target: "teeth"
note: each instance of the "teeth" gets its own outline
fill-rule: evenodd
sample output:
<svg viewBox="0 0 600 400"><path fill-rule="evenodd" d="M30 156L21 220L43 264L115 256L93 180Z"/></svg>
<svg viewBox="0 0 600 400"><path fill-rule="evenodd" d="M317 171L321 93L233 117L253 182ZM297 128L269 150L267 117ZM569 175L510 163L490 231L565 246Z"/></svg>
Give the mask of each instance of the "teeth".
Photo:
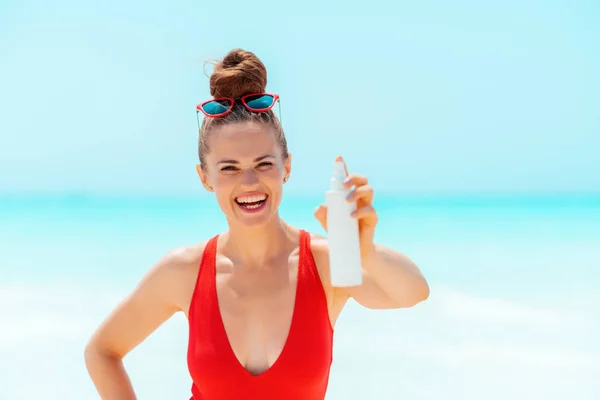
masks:
<svg viewBox="0 0 600 400"><path fill-rule="evenodd" d="M267 196L265 195L262 195L258 196L241 196L236 198L237 203L253 203L263 201L265 200Z"/></svg>

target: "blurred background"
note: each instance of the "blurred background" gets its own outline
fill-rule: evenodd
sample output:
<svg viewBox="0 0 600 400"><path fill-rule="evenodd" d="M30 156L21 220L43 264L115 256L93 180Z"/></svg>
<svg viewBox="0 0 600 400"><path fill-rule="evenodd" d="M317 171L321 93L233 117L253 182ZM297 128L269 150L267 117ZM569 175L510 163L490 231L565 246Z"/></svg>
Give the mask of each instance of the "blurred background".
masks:
<svg viewBox="0 0 600 400"><path fill-rule="evenodd" d="M351 302L336 325L334 359L327 399L599 399L600 391L600 312L600 23L600 3L591 0L484 3L475 1L367 2L190 2L1 0L0 15L0 399L98 399L84 366L83 349L93 330L160 256L174 247L201 241L227 228L212 195L204 191L196 176L197 132L195 106L209 97L206 60L220 58L237 46L255 52L268 67L268 91L281 95L281 117L293 157L293 169L281 210L283 217L299 227L323 234L311 211L323 200L335 155L343 155L352 171L367 175L376 191L376 206L381 216L376 241L398 248L416 261L432 286L427 302L406 310L368 311ZM191 382L186 365L187 328L184 316L176 314L124 360L140 400L189 398Z"/></svg>

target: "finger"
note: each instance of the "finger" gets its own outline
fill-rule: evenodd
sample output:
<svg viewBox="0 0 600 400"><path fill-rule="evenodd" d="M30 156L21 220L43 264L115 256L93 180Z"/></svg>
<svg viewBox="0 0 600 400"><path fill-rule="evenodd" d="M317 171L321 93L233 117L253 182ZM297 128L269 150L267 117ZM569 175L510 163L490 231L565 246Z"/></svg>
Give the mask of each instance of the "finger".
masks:
<svg viewBox="0 0 600 400"><path fill-rule="evenodd" d="M365 186L360 186L350 192L347 198L348 202L359 201L363 203L371 204L374 196L374 192L373 188L369 185L363 185Z"/></svg>
<svg viewBox="0 0 600 400"><path fill-rule="evenodd" d="M315 209L314 214L316 218L325 231L327 231L327 207L324 205L320 205Z"/></svg>
<svg viewBox="0 0 600 400"><path fill-rule="evenodd" d="M368 179L364 176L356 174L349 174L345 181L344 180L344 185L346 188L350 188L352 186L358 187L359 186L367 185L368 183Z"/></svg>
<svg viewBox="0 0 600 400"><path fill-rule="evenodd" d="M371 205L367 205L359 208L352 213L352 217L356 218L357 219L369 219L374 218L374 222L378 219L376 211Z"/></svg>

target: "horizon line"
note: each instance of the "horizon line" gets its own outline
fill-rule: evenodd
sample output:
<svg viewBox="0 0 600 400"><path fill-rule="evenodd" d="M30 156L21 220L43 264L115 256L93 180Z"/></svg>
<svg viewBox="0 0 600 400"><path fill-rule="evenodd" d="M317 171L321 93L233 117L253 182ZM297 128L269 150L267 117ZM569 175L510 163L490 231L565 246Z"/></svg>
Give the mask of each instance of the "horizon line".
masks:
<svg viewBox="0 0 600 400"><path fill-rule="evenodd" d="M484 191L479 192L419 191L403 192L399 191L393 192L376 192L374 203L415 207L434 207L438 206L451 207L523 207L527 208L536 207L600 207L600 192L498 192ZM32 206L67 207L107 206L112 207L162 207L177 204L181 207L200 203L215 202L214 195L200 191L196 194L134 193L107 193L83 191L64 191L60 192L34 192L0 193L0 205L8 208ZM281 206L288 204L314 202L321 198L323 202L325 193L284 193Z"/></svg>
<svg viewBox="0 0 600 400"><path fill-rule="evenodd" d="M600 197L600 190L578 191L558 191L486 190L477 191L459 190L454 191L448 190L418 190L404 191L378 190L375 195L387 197L406 196L416 198L429 198L433 197L460 198L468 197L477 198L521 198L560 197L565 198L586 197L591 198ZM158 199L183 199L203 197L214 197L210 194L200 189L196 192L175 192L171 193L157 192L118 192L79 190L66 190L52 191L48 190L14 191L0 191L0 199L5 198L63 198L67 197L76 198L118 199L135 198ZM316 191L284 191L283 196L300 197L312 197L324 195L326 192Z"/></svg>

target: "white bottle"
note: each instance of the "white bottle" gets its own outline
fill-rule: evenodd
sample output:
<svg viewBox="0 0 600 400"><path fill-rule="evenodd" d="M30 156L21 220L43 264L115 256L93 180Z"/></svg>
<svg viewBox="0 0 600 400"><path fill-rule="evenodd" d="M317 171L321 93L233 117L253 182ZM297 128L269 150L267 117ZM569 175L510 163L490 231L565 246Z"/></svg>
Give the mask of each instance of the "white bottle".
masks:
<svg viewBox="0 0 600 400"><path fill-rule="evenodd" d="M347 197L350 191L343 186L346 175L345 165L341 157L337 157L334 166L334 170L330 190L326 192L327 218L327 225L329 248L330 279L332 287L340 287L357 286L362 284L362 272L358 225L358 221L350 215L356 208L356 202L347 202Z"/></svg>

